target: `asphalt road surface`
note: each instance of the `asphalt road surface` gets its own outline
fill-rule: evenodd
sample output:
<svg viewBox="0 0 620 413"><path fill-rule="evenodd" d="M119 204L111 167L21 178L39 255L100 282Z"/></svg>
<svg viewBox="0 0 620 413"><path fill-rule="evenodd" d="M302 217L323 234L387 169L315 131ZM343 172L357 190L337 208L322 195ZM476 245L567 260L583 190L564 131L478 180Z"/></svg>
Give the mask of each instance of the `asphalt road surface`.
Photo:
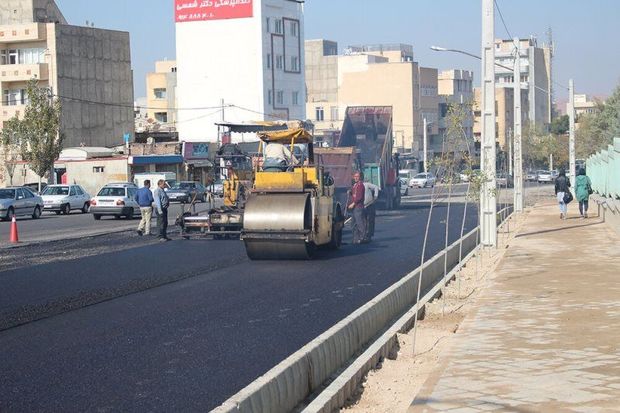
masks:
<svg viewBox="0 0 620 413"><path fill-rule="evenodd" d="M314 261L254 262L248 260L240 241L178 240L164 244L132 234L115 234L84 240L59 242L39 259L36 246L0 251L0 411L203 411L212 409L420 265L428 203L405 204L402 210L379 213L376 236L372 244L357 246L346 244L337 252L321 252ZM429 258L444 247L447 204L435 206L426 254ZM463 203L451 206L449 231L451 242L460 237ZM476 211L470 205L466 220L466 230L475 227ZM351 242L347 232L344 242Z"/></svg>

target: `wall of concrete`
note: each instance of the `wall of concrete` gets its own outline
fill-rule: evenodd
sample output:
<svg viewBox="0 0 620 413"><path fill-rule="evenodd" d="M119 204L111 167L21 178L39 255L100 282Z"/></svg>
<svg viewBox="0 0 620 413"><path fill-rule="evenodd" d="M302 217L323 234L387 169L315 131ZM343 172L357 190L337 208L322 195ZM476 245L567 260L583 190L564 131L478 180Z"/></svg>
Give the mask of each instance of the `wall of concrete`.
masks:
<svg viewBox="0 0 620 413"><path fill-rule="evenodd" d="M128 174L127 158L122 157L120 158L106 158L83 161L67 161L63 163L66 168L68 183L75 183L81 185L91 196L95 196L104 185L111 182L125 182L130 181ZM94 167L104 167L103 172L94 172Z"/></svg>
<svg viewBox="0 0 620 413"><path fill-rule="evenodd" d="M123 134L134 132L133 109L133 84L130 55L129 33L116 31L66 25L55 25L56 68L51 75L57 79L57 94L61 96L62 108L61 128L66 137L65 147L78 146L103 146L108 147L123 143ZM88 101L104 104L88 104Z"/></svg>
<svg viewBox="0 0 620 413"><path fill-rule="evenodd" d="M4 25L23 24L35 22L58 22L63 24L67 23L61 12L53 0L2 0L0 3L0 25Z"/></svg>

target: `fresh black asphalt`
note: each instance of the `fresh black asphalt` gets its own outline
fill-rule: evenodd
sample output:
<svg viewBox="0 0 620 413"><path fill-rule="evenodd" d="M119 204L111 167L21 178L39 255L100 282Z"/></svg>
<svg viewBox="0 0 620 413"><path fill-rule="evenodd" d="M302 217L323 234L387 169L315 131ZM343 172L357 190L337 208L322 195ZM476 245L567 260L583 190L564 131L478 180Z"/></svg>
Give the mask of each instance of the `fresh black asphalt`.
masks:
<svg viewBox="0 0 620 413"><path fill-rule="evenodd" d="M236 241L181 241L132 247L126 250L0 272L0 316L4 321L0 337L0 411L206 411L215 407L401 278L419 265L429 208L427 204L410 204L401 210L380 214L374 243L362 246L345 245L337 252L322 251L314 261L252 262L246 258L242 242ZM426 256L430 257L444 247L446 206L441 204L434 209ZM449 231L451 242L460 237L463 204L455 204L451 210ZM475 227L476 213L470 208L465 230Z"/></svg>

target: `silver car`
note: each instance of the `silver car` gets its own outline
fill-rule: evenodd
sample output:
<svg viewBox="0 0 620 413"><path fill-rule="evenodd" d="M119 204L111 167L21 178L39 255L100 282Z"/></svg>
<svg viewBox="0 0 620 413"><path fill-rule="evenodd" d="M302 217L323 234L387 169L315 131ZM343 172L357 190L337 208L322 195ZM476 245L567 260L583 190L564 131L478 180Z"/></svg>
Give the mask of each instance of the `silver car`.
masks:
<svg viewBox="0 0 620 413"><path fill-rule="evenodd" d="M43 207L43 201L41 197L33 193L29 188L23 187L9 187L7 188L0 189L0 219L9 220L15 217L30 216L34 219L38 219L41 215Z"/></svg>
<svg viewBox="0 0 620 413"><path fill-rule="evenodd" d="M140 208L135 199L135 195L138 190L137 186L132 183L110 183L103 187L96 196L90 201L90 210L95 220L100 220L102 216L113 216L117 219L123 217L130 219L137 215L140 215Z"/></svg>
<svg viewBox="0 0 620 413"><path fill-rule="evenodd" d="M537 179L538 183L550 183L554 181L554 173L551 171L540 170L537 174Z"/></svg>
<svg viewBox="0 0 620 413"><path fill-rule="evenodd" d="M429 187L434 187L436 183L436 177L431 173L419 173L413 177L410 181L409 186L412 187L424 188L428 186Z"/></svg>
<svg viewBox="0 0 620 413"><path fill-rule="evenodd" d="M71 210L79 210L83 213L87 213L89 211L90 203L90 196L81 186L73 184L74 185L50 185L45 188L41 195L44 203L44 211L54 212L58 214L62 213L68 215Z"/></svg>

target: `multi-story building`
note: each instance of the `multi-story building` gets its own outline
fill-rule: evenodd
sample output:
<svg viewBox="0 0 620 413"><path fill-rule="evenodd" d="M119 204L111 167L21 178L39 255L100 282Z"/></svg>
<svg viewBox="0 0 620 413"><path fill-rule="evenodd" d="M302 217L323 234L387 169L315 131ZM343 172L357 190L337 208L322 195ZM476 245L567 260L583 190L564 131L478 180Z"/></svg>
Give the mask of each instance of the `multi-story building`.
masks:
<svg viewBox="0 0 620 413"><path fill-rule="evenodd" d="M175 0L176 20L177 77L178 127L180 139L186 141L219 141L217 122L240 122L254 120L305 119L304 37L303 6L300 2L287 0L251 0L218 4L214 2L197 2L189 0Z"/></svg>
<svg viewBox="0 0 620 413"><path fill-rule="evenodd" d="M444 136L449 128L448 113L450 105L458 105L462 106L462 113L464 117L461 124L463 134L469 143L464 150L469 150L474 156L473 133L474 120L473 115L474 96L473 85L473 72L464 70L446 70L438 74L438 86L440 98L439 109L439 125L438 136ZM435 144L433 149L437 150ZM467 142L463 141L464 145Z"/></svg>
<svg viewBox="0 0 620 413"><path fill-rule="evenodd" d="M176 128L177 114L177 101L176 97L177 79L177 68L176 61L172 61L164 60L155 62L155 72L148 73L146 79L147 106L146 117L158 123L161 129L173 130Z"/></svg>
<svg viewBox="0 0 620 413"><path fill-rule="evenodd" d="M26 86L31 79L37 79L40 86L49 88L52 95L60 100L62 105L61 122L61 131L65 136L65 146L111 146L122 144L124 135L133 133L133 84L130 57L129 33L69 25L53 0L13 0L0 2L0 88L3 92L0 107L0 125L15 116L22 116L27 105Z"/></svg>

